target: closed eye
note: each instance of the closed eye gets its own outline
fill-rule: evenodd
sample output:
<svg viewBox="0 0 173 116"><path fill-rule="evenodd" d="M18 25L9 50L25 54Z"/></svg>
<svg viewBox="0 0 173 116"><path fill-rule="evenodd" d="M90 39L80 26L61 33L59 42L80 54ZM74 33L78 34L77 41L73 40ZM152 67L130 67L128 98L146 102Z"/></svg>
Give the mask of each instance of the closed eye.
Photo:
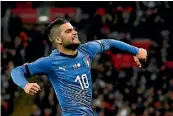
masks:
<svg viewBox="0 0 173 116"><path fill-rule="evenodd" d="M73 30L72 29L68 29L64 32L69 33Z"/></svg>

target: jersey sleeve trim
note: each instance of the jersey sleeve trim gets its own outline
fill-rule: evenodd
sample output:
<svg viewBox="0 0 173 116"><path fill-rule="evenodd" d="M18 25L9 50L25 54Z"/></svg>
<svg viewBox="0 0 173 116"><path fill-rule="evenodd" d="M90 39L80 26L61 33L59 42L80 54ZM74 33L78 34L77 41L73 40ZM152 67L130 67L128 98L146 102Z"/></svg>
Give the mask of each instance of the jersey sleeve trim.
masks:
<svg viewBox="0 0 173 116"><path fill-rule="evenodd" d="M104 46L103 43L99 40L95 40L97 41L93 41L99 43L99 44L101 47L101 52L105 51L104 50Z"/></svg>
<svg viewBox="0 0 173 116"><path fill-rule="evenodd" d="M31 76L31 74L27 65L26 63L24 66L24 67L26 70L25 74L24 72L25 77L30 78Z"/></svg>

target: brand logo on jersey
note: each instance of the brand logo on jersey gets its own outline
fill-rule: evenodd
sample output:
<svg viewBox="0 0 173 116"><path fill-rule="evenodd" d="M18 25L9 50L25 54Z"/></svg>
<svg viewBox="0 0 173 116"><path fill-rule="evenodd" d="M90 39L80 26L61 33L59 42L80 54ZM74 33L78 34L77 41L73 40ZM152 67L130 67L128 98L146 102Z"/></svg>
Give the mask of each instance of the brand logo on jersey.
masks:
<svg viewBox="0 0 173 116"><path fill-rule="evenodd" d="M89 69L90 65L90 60L89 56L85 56L83 59L85 63L85 64Z"/></svg>
<svg viewBox="0 0 173 116"><path fill-rule="evenodd" d="M66 71L67 70L63 67L58 67L58 69Z"/></svg>
<svg viewBox="0 0 173 116"><path fill-rule="evenodd" d="M81 67L81 64L79 63L75 64L73 66L74 69L77 69Z"/></svg>

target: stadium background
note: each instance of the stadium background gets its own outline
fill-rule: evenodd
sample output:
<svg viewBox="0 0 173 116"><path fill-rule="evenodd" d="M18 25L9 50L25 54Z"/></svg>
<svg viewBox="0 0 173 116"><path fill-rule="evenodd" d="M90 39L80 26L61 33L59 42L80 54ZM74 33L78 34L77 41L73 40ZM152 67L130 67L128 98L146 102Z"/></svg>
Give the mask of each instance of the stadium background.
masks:
<svg viewBox="0 0 173 116"><path fill-rule="evenodd" d="M138 69L133 60L132 56L122 51L116 49L112 49L96 57L93 63L92 69L93 87L93 108L95 113L99 116L173 116L173 43L173 2L160 1L156 2L153 1L149 2L144 1L128 2L78 2L32 2L1 2L1 84L1 116L60 116L61 112L52 87L45 76L39 76L33 77L30 81L39 83L43 90L34 97L25 94L24 91L17 87L13 82L10 76L11 70L15 67L21 65L26 62L30 62L35 60L40 57L48 55L52 49L51 45L46 36L45 31L47 24L56 17L63 17L69 20L78 30L80 39L83 43L92 40L110 38L120 40L136 46L145 48L148 52L148 58L147 62L143 64L143 68Z"/></svg>

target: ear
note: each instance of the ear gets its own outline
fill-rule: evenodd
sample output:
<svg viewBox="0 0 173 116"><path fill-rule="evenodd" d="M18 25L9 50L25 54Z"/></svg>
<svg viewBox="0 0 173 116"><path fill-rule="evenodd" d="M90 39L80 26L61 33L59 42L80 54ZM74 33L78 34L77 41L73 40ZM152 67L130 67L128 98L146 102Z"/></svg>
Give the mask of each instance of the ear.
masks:
<svg viewBox="0 0 173 116"><path fill-rule="evenodd" d="M62 44L62 39L59 37L56 38L56 43L61 44Z"/></svg>

